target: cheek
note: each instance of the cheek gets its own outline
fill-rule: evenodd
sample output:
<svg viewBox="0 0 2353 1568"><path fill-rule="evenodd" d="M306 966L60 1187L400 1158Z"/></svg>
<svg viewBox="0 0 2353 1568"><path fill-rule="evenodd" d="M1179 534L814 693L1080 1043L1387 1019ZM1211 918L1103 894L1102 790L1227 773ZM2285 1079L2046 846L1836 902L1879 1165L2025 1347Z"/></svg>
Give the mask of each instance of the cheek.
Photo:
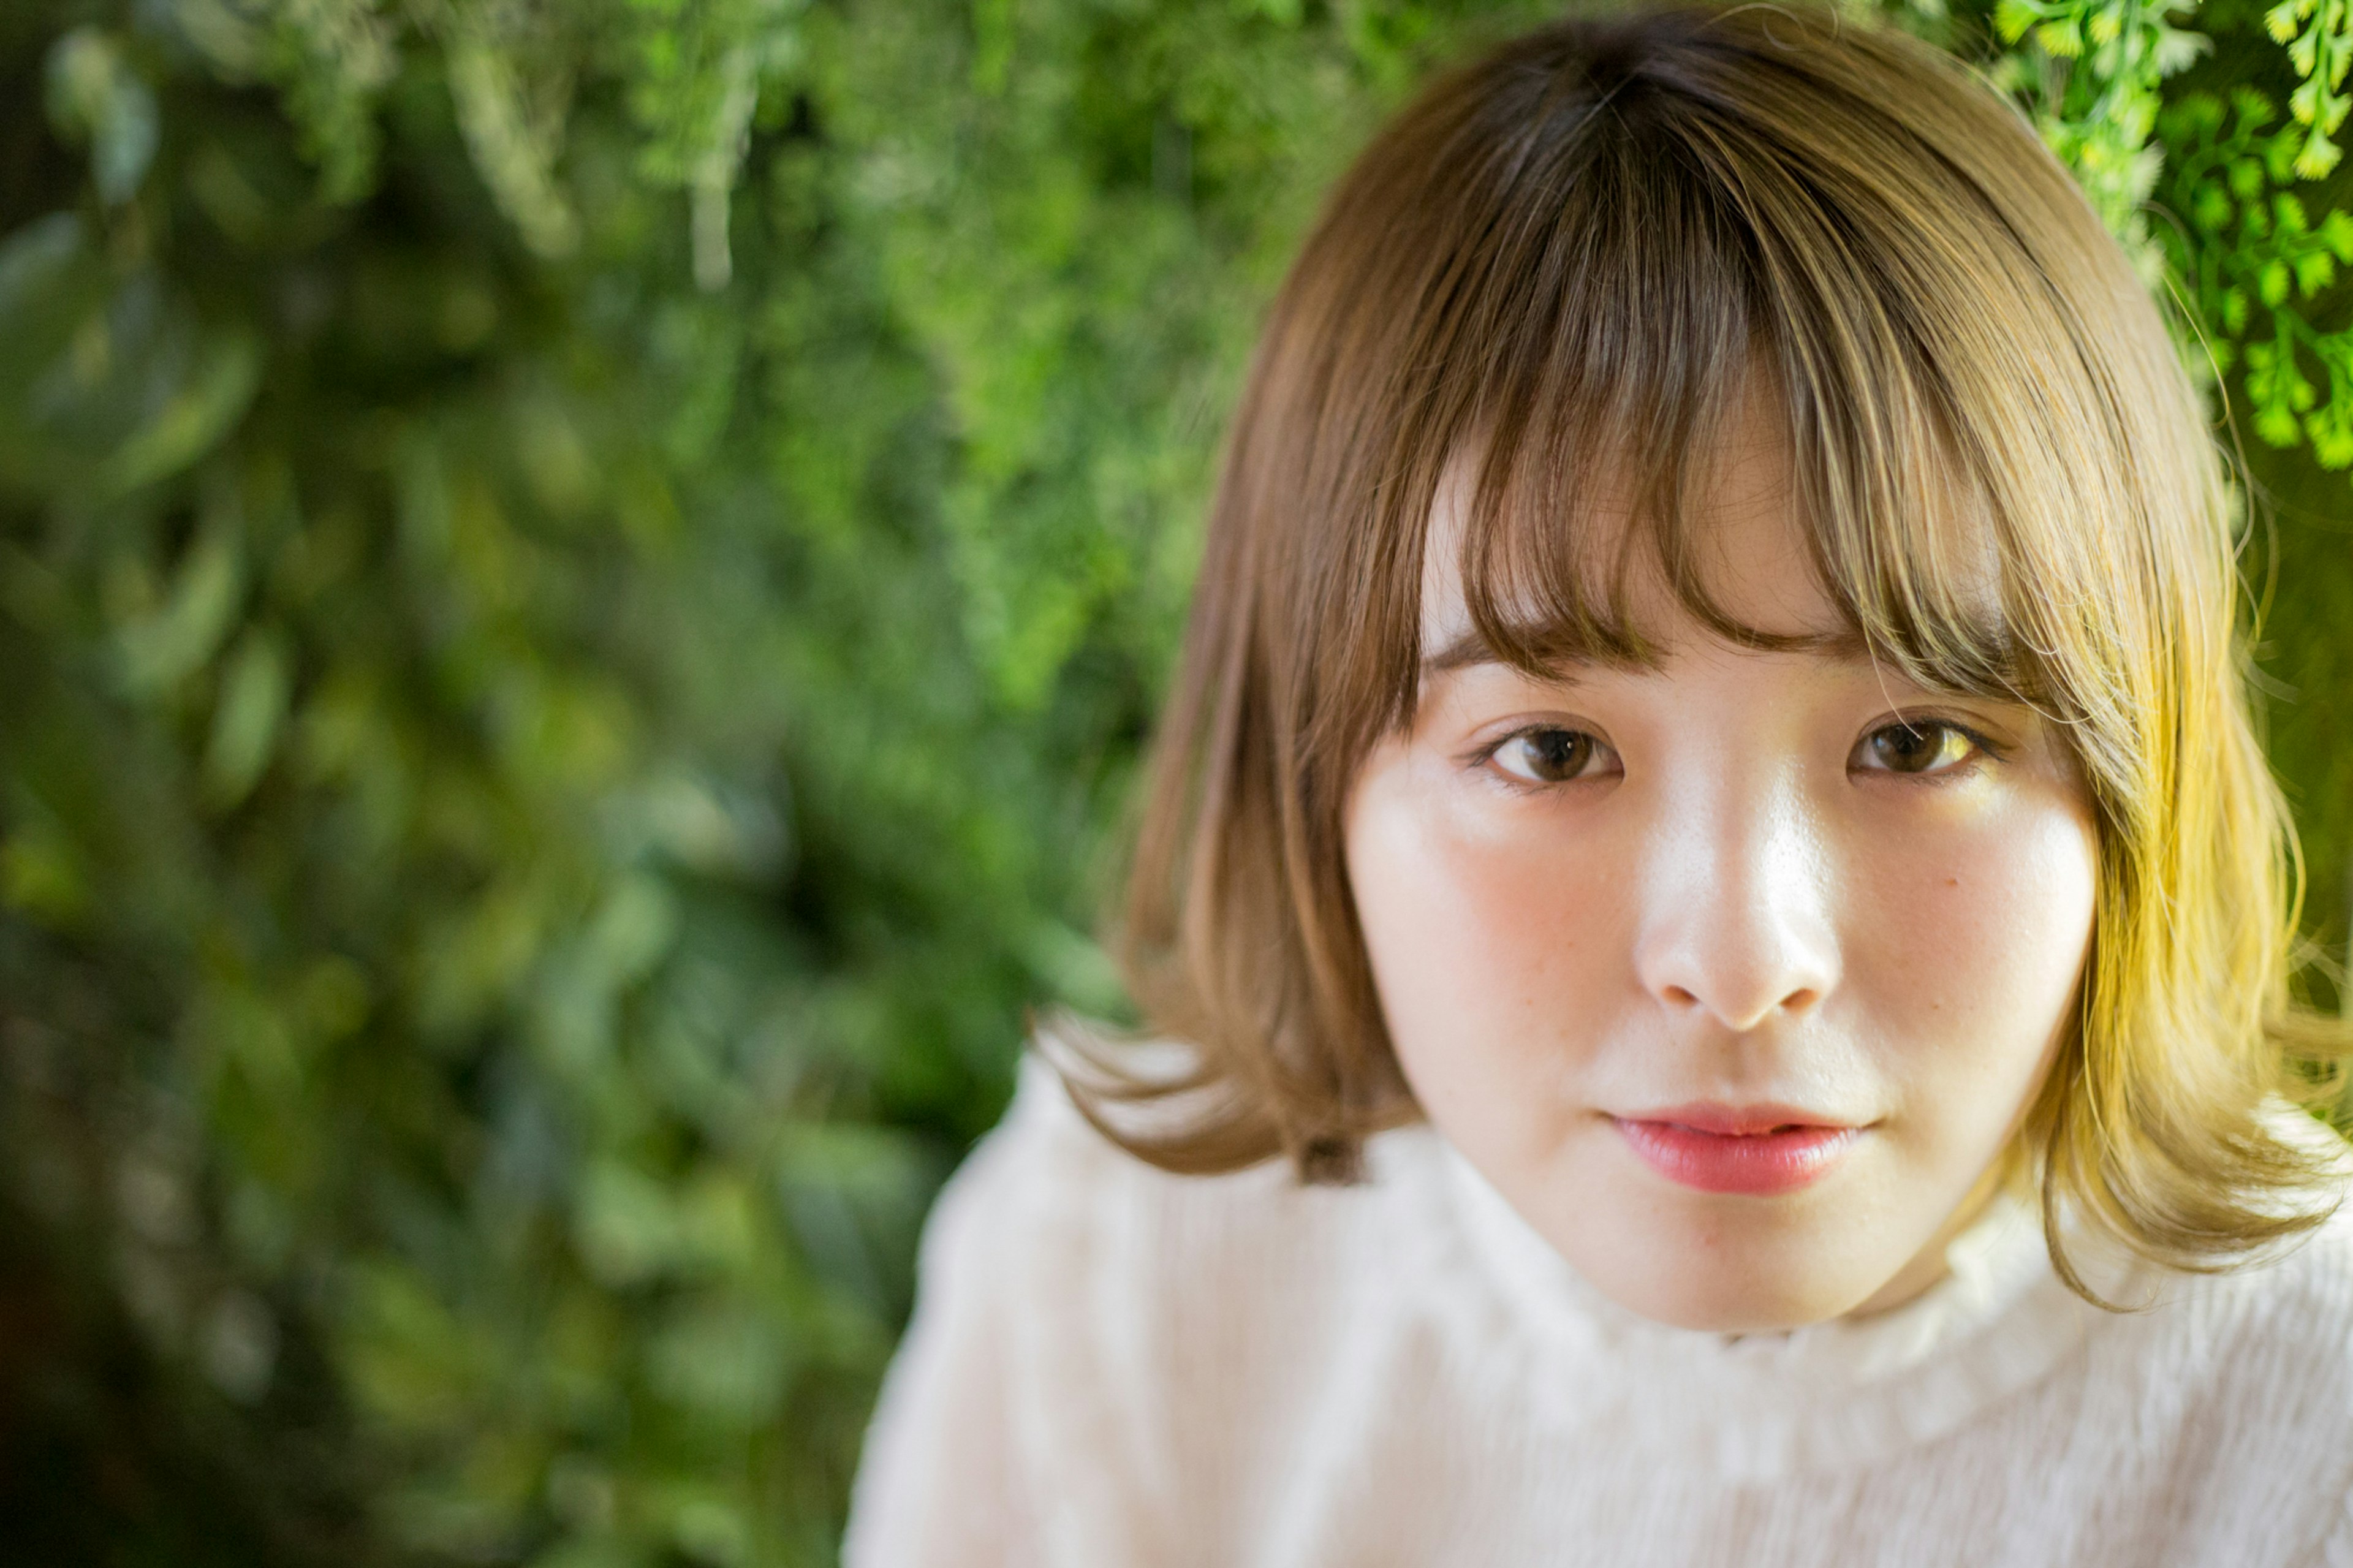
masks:
<svg viewBox="0 0 2353 1568"><path fill-rule="evenodd" d="M1630 946L1625 910L1595 845L1575 832L1509 832L1499 812L1450 805L1434 793L1376 774L1357 793L1347 824L1347 862L1360 924L1398 1059L1426 1110L1452 1125L1465 1115L1484 1120L1504 1102L1544 1102L1546 1083L1562 1084L1598 1047L1609 977Z"/></svg>
<svg viewBox="0 0 2353 1568"><path fill-rule="evenodd" d="M2069 1021L2090 938L2096 894L2096 838L2087 815L2065 795L2027 795L1979 820L1880 845L1858 857L1866 868L1846 928L1847 989L1888 1069L1916 1086L1912 1103L1937 1106L1952 1122L2004 1116L2040 1082L2040 1071Z"/></svg>

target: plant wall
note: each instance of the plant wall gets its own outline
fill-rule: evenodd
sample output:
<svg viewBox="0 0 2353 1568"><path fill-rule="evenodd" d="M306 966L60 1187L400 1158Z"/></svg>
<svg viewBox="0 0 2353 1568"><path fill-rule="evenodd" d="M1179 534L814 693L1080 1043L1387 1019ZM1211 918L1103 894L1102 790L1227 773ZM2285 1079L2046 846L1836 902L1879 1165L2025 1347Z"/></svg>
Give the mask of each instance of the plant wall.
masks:
<svg viewBox="0 0 2353 1568"><path fill-rule="evenodd" d="M930 1193L1003 1103L1029 1006L1123 1007L1093 931L1131 774L1181 618L1208 475L1256 318L1321 189L1378 117L1437 62L1550 12L1514 0L25 0L0 12L0 1510L38 1562L790 1564L831 1558L861 1424L909 1302L913 1243ZM2337 274L2353 258L2339 167L2353 15L2342 1L2000 4L1894 16L1984 67L2071 163L2172 310L2246 476L2249 601L2261 605L2275 747L2308 834L2316 940L2342 944L2353 689L2353 329Z"/></svg>

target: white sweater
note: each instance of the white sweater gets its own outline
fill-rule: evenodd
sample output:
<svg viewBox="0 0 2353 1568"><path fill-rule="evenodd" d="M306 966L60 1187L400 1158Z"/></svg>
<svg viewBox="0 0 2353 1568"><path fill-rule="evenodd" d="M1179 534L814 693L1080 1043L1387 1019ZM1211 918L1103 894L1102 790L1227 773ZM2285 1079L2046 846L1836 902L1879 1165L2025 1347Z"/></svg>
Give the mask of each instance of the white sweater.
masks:
<svg viewBox="0 0 2353 1568"><path fill-rule="evenodd" d="M1208 1179L1164 1174L1110 1145L1080 1118L1050 1068L1029 1058L1009 1113L952 1179L926 1226L915 1315L870 1426L843 1555L847 1568L1012 1564L1058 1568L1374 1568L1388 1564L2038 1564L2353 1565L2353 1210L2277 1263L2221 1277L2144 1274L2159 1304L2127 1316L2090 1308L2056 1281L2031 1209L2007 1204L1953 1244L1947 1278L1908 1304L1866 1320L1742 1338L1667 1328L1636 1318L1597 1296L1431 1127L1405 1127L1370 1141L1366 1184L1303 1188L1281 1163Z"/></svg>

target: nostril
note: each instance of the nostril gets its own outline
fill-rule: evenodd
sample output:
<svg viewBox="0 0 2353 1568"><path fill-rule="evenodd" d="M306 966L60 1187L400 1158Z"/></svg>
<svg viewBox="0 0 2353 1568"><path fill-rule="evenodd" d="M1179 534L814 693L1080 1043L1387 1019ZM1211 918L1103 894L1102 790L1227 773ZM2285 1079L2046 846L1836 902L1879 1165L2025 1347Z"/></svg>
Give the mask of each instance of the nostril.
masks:
<svg viewBox="0 0 2353 1568"><path fill-rule="evenodd" d="M1656 994L1666 1006L1676 1012L1706 1012L1718 1015L1728 1026L1742 1032L1760 1025L1769 1016L1793 1016L1808 1013L1821 998L1823 992L1812 986L1793 988L1776 1002L1758 1001L1752 1010L1732 1006L1722 997L1713 1005L1691 987L1670 982L1658 987Z"/></svg>

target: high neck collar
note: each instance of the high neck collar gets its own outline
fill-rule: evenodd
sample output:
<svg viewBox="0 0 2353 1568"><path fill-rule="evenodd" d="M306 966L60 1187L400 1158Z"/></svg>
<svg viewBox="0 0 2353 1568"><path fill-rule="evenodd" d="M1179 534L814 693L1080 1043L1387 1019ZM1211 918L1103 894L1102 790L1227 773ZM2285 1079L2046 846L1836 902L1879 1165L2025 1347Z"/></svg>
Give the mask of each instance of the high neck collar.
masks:
<svg viewBox="0 0 2353 1568"><path fill-rule="evenodd" d="M2043 1374L2079 1344L2099 1313L2067 1289L2052 1269L2038 1214L2031 1205L2005 1194L1947 1246L1946 1275L1908 1302L1865 1318L1835 1320L1785 1332L1732 1335L1662 1326L1615 1305L1587 1282L1436 1130L1423 1123L1402 1155L1435 1165L1430 1233L1447 1256L1436 1261L1451 1276L1467 1274L1475 1289L1449 1293L1457 1309L1478 1318L1464 1326L1497 1352L1485 1360L1520 1382L1519 1402L1546 1424L1574 1428L1606 1420L1611 1434L1743 1479L1860 1463L1939 1436Z"/></svg>

